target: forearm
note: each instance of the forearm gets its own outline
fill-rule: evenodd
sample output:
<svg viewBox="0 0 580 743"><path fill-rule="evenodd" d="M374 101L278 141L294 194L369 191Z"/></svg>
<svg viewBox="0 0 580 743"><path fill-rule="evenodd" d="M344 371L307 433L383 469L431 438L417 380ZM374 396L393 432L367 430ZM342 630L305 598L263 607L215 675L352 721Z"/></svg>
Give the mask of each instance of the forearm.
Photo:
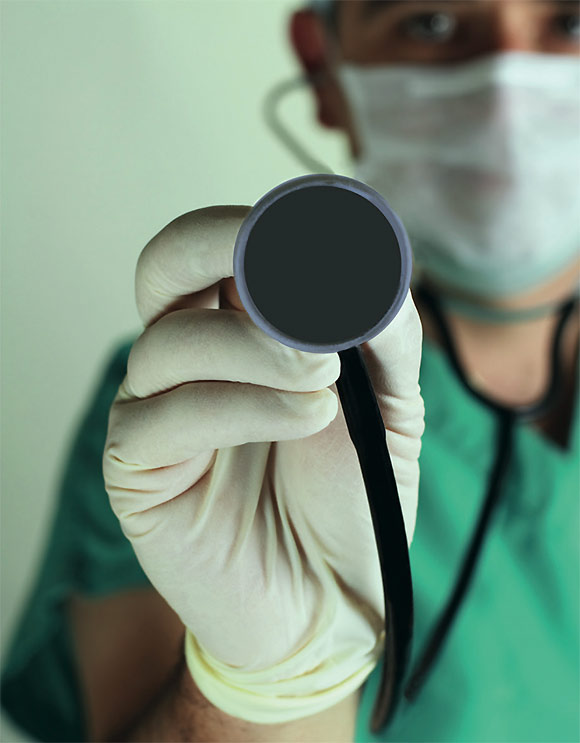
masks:
<svg viewBox="0 0 580 743"><path fill-rule="evenodd" d="M227 715L204 698L195 685L184 662L182 662L172 679L141 717L125 731L109 740L119 743L171 742L206 743L222 743L229 740L238 743L321 743L351 743L354 739L354 732L359 693L358 691L334 707L317 714L292 722L273 725L258 725Z"/></svg>

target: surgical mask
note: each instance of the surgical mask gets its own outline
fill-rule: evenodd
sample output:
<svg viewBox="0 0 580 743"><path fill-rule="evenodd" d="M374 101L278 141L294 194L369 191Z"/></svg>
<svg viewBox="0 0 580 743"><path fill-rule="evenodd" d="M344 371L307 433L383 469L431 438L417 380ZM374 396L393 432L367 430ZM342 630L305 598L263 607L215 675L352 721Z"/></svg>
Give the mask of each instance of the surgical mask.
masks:
<svg viewBox="0 0 580 743"><path fill-rule="evenodd" d="M445 284L481 297L500 297L523 291L549 280L571 264L580 251L580 59L568 56L511 52L452 67L398 66L372 67L343 64L338 73L348 99L363 152L355 164L355 176L381 193L402 219L411 238L415 260L424 273Z"/></svg>

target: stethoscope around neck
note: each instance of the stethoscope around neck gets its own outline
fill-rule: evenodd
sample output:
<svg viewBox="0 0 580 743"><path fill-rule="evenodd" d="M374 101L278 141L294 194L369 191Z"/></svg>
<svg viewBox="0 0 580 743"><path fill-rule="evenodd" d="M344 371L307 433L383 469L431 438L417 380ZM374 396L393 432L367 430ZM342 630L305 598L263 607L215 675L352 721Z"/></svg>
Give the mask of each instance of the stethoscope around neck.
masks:
<svg viewBox="0 0 580 743"><path fill-rule="evenodd" d="M234 276L240 299L255 324L283 344L310 353L339 353L342 369L336 385L349 434L357 453L367 494L381 570L385 611L385 644L381 678L371 718L371 730L376 733L388 725L403 694L411 701L416 697L441 650L474 573L512 450L514 422L543 415L557 400L561 374L559 355L561 335L575 303L573 299L562 306L552 345L552 373L545 395L534 405L508 409L488 399L471 386L464 373L438 298L422 285L416 291L438 325L449 360L466 389L496 413L498 424L497 449L481 511L453 590L410 676L408 672L413 630L413 588L404 522L385 434L385 427L360 346L380 333L396 317L409 291L412 269L412 254L404 226L382 196L362 182L332 174L319 174L291 179L270 191L253 206L238 232L234 253Z"/></svg>
<svg viewBox="0 0 580 743"><path fill-rule="evenodd" d="M483 405L495 414L497 427L495 455L489 473L486 491L479 513L452 590L443 609L433 626L405 686L405 697L410 701L415 700L442 649L473 578L491 520L501 494L501 487L512 455L515 425L541 419L559 403L564 386L561 358L563 334L568 321L577 305L579 297L575 295L564 301L554 309L557 321L553 332L550 353L550 374L545 390L534 403L516 406L507 406L486 395L469 381L458 354L449 325L444 314L440 298L423 283L414 290L415 297L420 300L429 311L438 328L442 344L450 363L463 387Z"/></svg>

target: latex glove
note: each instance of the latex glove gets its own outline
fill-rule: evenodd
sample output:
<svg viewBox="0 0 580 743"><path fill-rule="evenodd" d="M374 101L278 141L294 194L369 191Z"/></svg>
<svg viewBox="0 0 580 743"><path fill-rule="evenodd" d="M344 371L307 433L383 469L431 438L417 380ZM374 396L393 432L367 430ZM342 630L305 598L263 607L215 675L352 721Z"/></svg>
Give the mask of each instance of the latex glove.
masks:
<svg viewBox="0 0 580 743"><path fill-rule="evenodd" d="M186 659L193 677L205 697L227 713L260 724L301 718L334 705L361 685L378 660L384 643L384 608L379 560L360 466L346 427L334 383L341 369L338 354L314 354L291 349L268 337L241 308L232 278L234 238L249 207L215 207L186 214L165 227L146 247L137 262L136 301L146 328L130 352L127 374L112 405L103 462L106 487L113 508L147 576L186 625ZM387 429L386 434L401 499L409 543L414 530L419 476L418 463L424 411L418 383L422 332L410 293L397 318L363 349Z"/></svg>

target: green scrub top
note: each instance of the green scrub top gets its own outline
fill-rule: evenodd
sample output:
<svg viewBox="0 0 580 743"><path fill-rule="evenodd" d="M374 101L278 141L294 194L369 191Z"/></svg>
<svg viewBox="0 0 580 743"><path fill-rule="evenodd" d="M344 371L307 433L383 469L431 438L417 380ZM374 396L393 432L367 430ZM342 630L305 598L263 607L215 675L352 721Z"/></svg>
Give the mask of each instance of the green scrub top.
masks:
<svg viewBox="0 0 580 743"><path fill-rule="evenodd" d="M578 400L568 450L563 450L530 427L517 424L513 455L503 486L503 491L475 577L440 657L415 703L402 703L389 729L380 737L369 733L369 720L381 670L379 663L363 687L356 726L356 741L490 742L580 741L579 607L580 601ZM149 584L108 503L100 468L109 408L124 375L132 338L114 351L74 438L42 563L5 660L1 683L2 705L17 724L42 741L86 741L82 702L64 605L72 590L94 597ZM417 525L411 549L415 599L415 657L448 595L478 513L495 453L496 421L493 414L463 388L442 351L425 340L420 381L426 408L426 425L420 461L421 474Z"/></svg>

